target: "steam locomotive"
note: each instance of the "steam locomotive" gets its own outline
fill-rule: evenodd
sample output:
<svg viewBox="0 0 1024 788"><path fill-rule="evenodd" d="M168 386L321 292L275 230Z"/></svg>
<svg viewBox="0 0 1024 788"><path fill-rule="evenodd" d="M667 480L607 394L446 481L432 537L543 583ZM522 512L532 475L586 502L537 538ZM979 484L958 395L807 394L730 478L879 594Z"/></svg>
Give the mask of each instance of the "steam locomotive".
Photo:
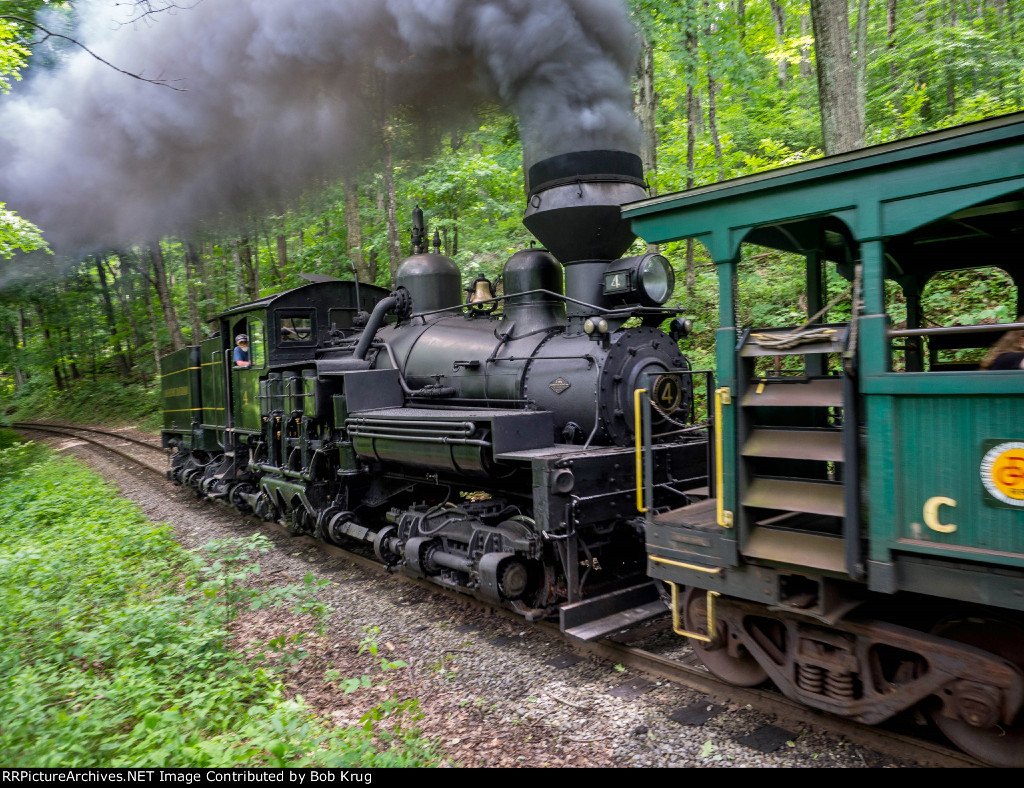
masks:
<svg viewBox="0 0 1024 788"><path fill-rule="evenodd" d="M426 245L421 219L415 221L413 254L399 268L394 292L354 282L321 281L232 309L219 316L220 334L164 359L165 445L175 449L170 477L198 492L335 543L364 546L391 567L509 606L531 619L557 615L565 632L589 639L665 610L665 591L675 628L711 672L738 685L772 681L786 695L809 706L872 724L920 706L955 744L995 766L1024 766L1024 371L981 371L964 357L1024 323L935 325L928 281L943 272L998 265L1017 288L1016 314L1024 314L1024 112L663 197L645 199L640 161L626 152L590 151L556 156L531 167L525 225L548 248L517 251L504 266L501 296L481 276L464 295L456 265ZM625 257L635 232L651 244L695 237L706 246L719 274L716 374L693 370L679 348L689 322L665 307L674 287L672 268L659 253ZM795 325L739 326L737 318L749 244L802 259L806 316ZM232 370L230 338L244 332L252 342L252 366ZM825 316L845 297L849 316L830 324Z"/></svg>
<svg viewBox="0 0 1024 788"><path fill-rule="evenodd" d="M532 166L525 224L549 250L527 249L513 254L502 269L503 296L482 276L464 294L459 270L452 260L427 246L421 211L414 214L413 253L398 267L394 292L352 281L319 281L231 309L219 316L220 334L166 357L161 365L165 410L164 445L175 449L169 477L205 495L338 545L362 544L389 566L511 607L533 619L558 613L565 630L589 638L665 609L657 588L646 575L644 525L635 505L636 391L650 380L659 397L659 423L691 425L694 402L688 361L678 348L689 322L663 307L673 292L674 274L667 260L657 253L621 258L634 239L619 205L646 196L639 157L616 151L587 151L553 157ZM699 428L653 446L659 486L679 506L707 496L707 435ZM232 367L232 337L249 337L250 366ZM657 327L673 319L671 335Z"/></svg>

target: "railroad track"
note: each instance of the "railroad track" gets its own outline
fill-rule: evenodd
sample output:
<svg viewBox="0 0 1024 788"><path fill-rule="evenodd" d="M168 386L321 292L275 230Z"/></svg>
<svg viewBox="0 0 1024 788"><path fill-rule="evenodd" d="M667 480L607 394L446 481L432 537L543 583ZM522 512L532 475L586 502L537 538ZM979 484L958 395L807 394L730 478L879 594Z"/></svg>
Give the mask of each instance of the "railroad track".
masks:
<svg viewBox="0 0 1024 788"><path fill-rule="evenodd" d="M985 765L967 755L944 744L929 741L884 728L868 726L813 710L792 701L771 689L737 687L719 680L700 665L686 646L680 644L669 657L631 644L646 639L669 626L666 621L656 622L640 630L593 642L580 641L563 635L555 624L544 622L533 624L552 638L564 638L575 652L611 661L660 679L667 680L704 693L719 702L746 705L776 717L779 727L795 728L810 726L844 737L856 745L866 747L891 757L915 762L927 767L981 767ZM96 428L33 422L12 423L15 430L74 438L122 458L162 479L166 478L166 450L155 443L138 440L120 433ZM375 572L387 571L380 563L363 555L307 537L299 537L332 557L341 558ZM525 625L523 618L509 611L470 597L460 597L466 606L504 616ZM435 584L398 574L401 580L435 594L444 594ZM265 524L285 532L287 527L279 523ZM80 433L91 433L94 438Z"/></svg>
<svg viewBox="0 0 1024 788"><path fill-rule="evenodd" d="M86 442L116 455L164 478L167 469L166 450L157 443L143 441L115 432L93 428L37 422L14 422L11 427L20 431L33 431L46 434L70 437ZM145 450L146 459L140 456L137 448L133 454L127 447L138 447ZM80 434L84 432L102 436L104 440Z"/></svg>

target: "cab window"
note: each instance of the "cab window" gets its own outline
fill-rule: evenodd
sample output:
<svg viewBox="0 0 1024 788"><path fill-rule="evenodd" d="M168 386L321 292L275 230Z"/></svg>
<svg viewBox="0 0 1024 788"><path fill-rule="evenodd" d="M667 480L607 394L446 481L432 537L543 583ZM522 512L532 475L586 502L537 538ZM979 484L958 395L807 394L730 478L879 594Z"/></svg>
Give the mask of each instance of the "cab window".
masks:
<svg viewBox="0 0 1024 788"><path fill-rule="evenodd" d="M264 328L262 320L250 319L249 322L250 353L251 367L256 368L263 368L265 364L266 351L264 335Z"/></svg>
<svg viewBox="0 0 1024 788"><path fill-rule="evenodd" d="M285 346L292 343L299 344L313 344L316 339L315 313L310 311L292 312L278 313L278 335L280 345Z"/></svg>
<svg viewBox="0 0 1024 788"><path fill-rule="evenodd" d="M249 369L264 367L266 358L265 335L263 321L255 318L247 318L236 323L231 331L232 337L242 334L248 335ZM234 347L228 354L228 359L232 358ZM232 365L232 369L241 369L246 367L236 367Z"/></svg>

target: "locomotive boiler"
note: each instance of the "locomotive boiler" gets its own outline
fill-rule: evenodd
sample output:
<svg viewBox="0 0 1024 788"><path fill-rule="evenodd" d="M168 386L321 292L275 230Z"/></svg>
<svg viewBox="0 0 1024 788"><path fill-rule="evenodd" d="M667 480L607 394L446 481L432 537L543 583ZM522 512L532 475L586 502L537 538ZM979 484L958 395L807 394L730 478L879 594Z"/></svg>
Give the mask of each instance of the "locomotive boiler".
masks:
<svg viewBox="0 0 1024 788"><path fill-rule="evenodd" d="M502 269L501 294L482 276L465 291L455 262L428 246L420 212L414 218L413 253L400 265L393 292L353 282L321 281L230 310L220 317L220 335L168 358L164 366L165 443L175 448L171 478L261 517L286 520L293 530L345 545L363 544L387 565L465 592L503 602L532 618L558 614L564 629L588 638L664 609L657 587L646 577L643 524L637 511L637 389L657 391L658 423L677 426L672 436L649 448L658 468L653 484L676 505L708 496L706 434L693 426L693 388L687 360L678 348L688 323L665 306L675 285L671 265L657 253L621 258L634 239L619 206L645 196L640 159L631 153L591 150L553 157L531 167L525 224L547 249L529 248L513 254ZM230 367L230 338L244 333L250 337L253 363L246 369ZM669 335L657 327L675 317Z"/></svg>

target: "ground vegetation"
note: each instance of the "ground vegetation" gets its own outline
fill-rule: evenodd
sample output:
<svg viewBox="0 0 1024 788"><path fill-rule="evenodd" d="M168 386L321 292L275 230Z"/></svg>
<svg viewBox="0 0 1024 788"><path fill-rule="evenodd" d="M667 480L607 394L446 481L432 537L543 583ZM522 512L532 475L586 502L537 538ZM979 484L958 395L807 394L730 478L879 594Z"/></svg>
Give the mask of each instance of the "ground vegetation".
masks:
<svg viewBox="0 0 1024 788"><path fill-rule="evenodd" d="M263 535L215 540L190 553L177 544L169 527L150 524L135 505L118 498L107 483L75 461L60 459L36 444L20 443L11 432L0 431L0 513L6 524L0 550L0 759L7 767L36 767L427 766L440 760L433 743L420 737L415 722L416 699L390 698L371 708L352 726L335 726L317 718L301 697L285 692L281 677L291 664L307 656L302 643L328 612L316 596L321 583L308 574L302 582L255 585L249 581L260 572L259 555L271 548ZM277 624L288 634L272 634L248 657L234 647L238 616L270 607L282 608ZM371 637L364 648L378 649Z"/></svg>

